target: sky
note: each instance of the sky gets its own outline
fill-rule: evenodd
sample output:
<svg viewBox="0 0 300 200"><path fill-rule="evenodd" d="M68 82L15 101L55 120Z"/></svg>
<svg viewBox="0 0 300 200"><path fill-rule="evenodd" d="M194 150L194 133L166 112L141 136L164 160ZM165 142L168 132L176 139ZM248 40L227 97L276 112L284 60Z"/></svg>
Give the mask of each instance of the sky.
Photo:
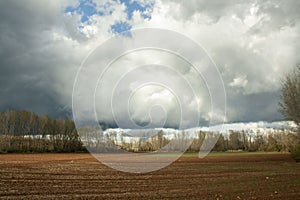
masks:
<svg viewBox="0 0 300 200"><path fill-rule="evenodd" d="M83 63L94 50L112 37L133 39L134 30L142 28L158 28L180 33L198 44L205 50L206 54L199 58L210 58L218 69L226 92L226 115L213 113L228 122L275 121L283 119L278 110L278 102L280 98L280 82L283 76L299 63L300 25L300 1L296 0L252 0L248 1L236 0L192 0L186 1L170 0L17 0L0 0L0 110L29 110L41 114L48 114L53 117L72 117L72 98L74 82ZM110 67L103 80L103 87L99 87L96 96L96 114L99 121L114 124L116 119L126 119L128 112L131 118L136 124L144 126L152 121L155 126L160 126L163 121L167 127L177 127L180 120L180 111L184 110L187 123L196 117L199 125L206 125L212 118L211 110L212 104L209 88L217 87L212 81L209 85L194 71L188 63L170 53L157 50L145 50L130 53L122 57ZM172 85L172 90L156 84L138 87L142 79L151 79L151 74L158 79L164 80ZM187 79L196 96L181 95L182 102L177 103L176 96L181 91L188 91L187 87L181 82ZM153 65L136 70L120 85L116 85L116 81L135 66L147 64ZM107 47L107 56L122 48L122 43ZM154 41L161 36L145 34L145 40ZM171 71L163 67L155 69L155 64L171 66ZM114 104L117 116L113 116L109 103ZM189 51L192 59L200 56L196 52ZM113 97L119 101L112 100L110 95L114 88L117 92ZM185 46L179 41L168 42L170 46L174 44ZM89 88L88 83L81 83L82 88ZM124 101L124 96L132 98ZM102 58L95 61L106 59Z"/></svg>

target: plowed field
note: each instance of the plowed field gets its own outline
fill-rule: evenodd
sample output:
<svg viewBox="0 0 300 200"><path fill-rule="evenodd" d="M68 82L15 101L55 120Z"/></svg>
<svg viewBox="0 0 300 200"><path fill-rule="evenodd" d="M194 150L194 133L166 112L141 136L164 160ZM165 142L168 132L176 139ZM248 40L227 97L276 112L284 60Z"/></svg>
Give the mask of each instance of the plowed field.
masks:
<svg viewBox="0 0 300 200"><path fill-rule="evenodd" d="M132 174L113 170L100 163L89 154L0 154L0 198L7 199L166 199L283 199L300 199L300 164L293 161L288 154L232 154L213 154L203 159L199 159L196 154L187 154L168 167L154 172L143 174Z"/></svg>

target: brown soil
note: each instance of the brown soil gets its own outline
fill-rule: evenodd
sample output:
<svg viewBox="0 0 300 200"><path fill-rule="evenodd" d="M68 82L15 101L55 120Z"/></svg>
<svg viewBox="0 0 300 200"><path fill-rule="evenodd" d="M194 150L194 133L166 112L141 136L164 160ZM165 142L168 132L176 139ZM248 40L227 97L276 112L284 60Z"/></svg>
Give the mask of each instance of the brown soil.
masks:
<svg viewBox="0 0 300 200"><path fill-rule="evenodd" d="M289 154L267 154L224 156L211 156L201 159L194 156L182 157L171 165L158 171L144 174L133 174L121 172L111 169L100 163L89 154L2 154L0 158L0 198L7 199L125 199L241 199L300 199L300 164L296 163L291 159Z"/></svg>

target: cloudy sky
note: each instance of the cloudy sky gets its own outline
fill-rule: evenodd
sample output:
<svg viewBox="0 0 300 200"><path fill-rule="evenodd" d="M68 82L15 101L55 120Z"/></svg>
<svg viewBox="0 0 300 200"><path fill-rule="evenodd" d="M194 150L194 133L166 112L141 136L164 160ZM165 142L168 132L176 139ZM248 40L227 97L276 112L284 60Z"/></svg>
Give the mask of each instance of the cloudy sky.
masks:
<svg viewBox="0 0 300 200"><path fill-rule="evenodd" d="M72 117L72 95L74 82L78 71L83 62L91 52L113 36L131 38L130 31L141 28L157 28L170 30L184 35L200 45L218 69L223 80L227 98L226 117L222 115L227 122L246 121L274 121L283 119L277 110L280 92L280 79L300 61L299 53L300 35L300 1L296 0L252 0L248 1L236 0L189 0L188 2L176 0L19 0L0 0L0 110L14 109L19 110L25 109L54 117ZM129 113L132 120L139 125L145 125L152 119L158 127L163 120L169 126L177 126L183 108L187 114L184 120L189 121L198 116L199 124L205 124L212 116L211 109L212 103L209 88L219 87L211 82L209 84L194 71L189 64L171 53L148 49L141 51L132 52L122 57L112 64L101 81L102 85L96 88L96 111L98 120L113 123L115 119L122 120ZM150 80L154 77L171 84L172 91L166 85L152 84L143 85L142 80ZM177 95L182 91L188 91L188 87L179 81L189 80L189 85L194 91L194 96ZM123 46L120 44L107 47L107 52L114 52ZM145 35L145 40L156 40L159 35ZM203 54L199 59L200 65L211 66L202 60ZM83 82L80 89L90 86ZM111 106L115 106L115 110L111 112ZM180 41L174 42L180 45ZM190 57L200 56L196 54ZM138 68L132 66L144 66ZM116 91L115 95L110 93Z"/></svg>

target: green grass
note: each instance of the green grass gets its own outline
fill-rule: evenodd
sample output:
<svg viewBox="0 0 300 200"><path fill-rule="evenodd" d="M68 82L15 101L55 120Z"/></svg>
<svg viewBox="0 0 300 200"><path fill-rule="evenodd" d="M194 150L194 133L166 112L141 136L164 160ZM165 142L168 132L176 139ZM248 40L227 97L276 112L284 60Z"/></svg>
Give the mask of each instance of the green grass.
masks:
<svg viewBox="0 0 300 200"><path fill-rule="evenodd" d="M282 154L282 152L213 152L207 155L210 156L229 156L244 155L257 155L272 154Z"/></svg>
<svg viewBox="0 0 300 200"><path fill-rule="evenodd" d="M273 154L282 154L282 152L212 152L207 155L208 156L231 156L248 155L256 155ZM163 153L159 154L151 155L151 156L168 157L175 157L179 155L178 153ZM199 155L198 151L197 153L185 153L180 157L198 157Z"/></svg>
<svg viewBox="0 0 300 200"><path fill-rule="evenodd" d="M253 171L251 170L259 171L263 171L265 168L262 166L247 166L241 165L201 165L197 166L188 166L184 167L185 169L196 170L212 171L215 170L219 171L230 170L247 170Z"/></svg>

